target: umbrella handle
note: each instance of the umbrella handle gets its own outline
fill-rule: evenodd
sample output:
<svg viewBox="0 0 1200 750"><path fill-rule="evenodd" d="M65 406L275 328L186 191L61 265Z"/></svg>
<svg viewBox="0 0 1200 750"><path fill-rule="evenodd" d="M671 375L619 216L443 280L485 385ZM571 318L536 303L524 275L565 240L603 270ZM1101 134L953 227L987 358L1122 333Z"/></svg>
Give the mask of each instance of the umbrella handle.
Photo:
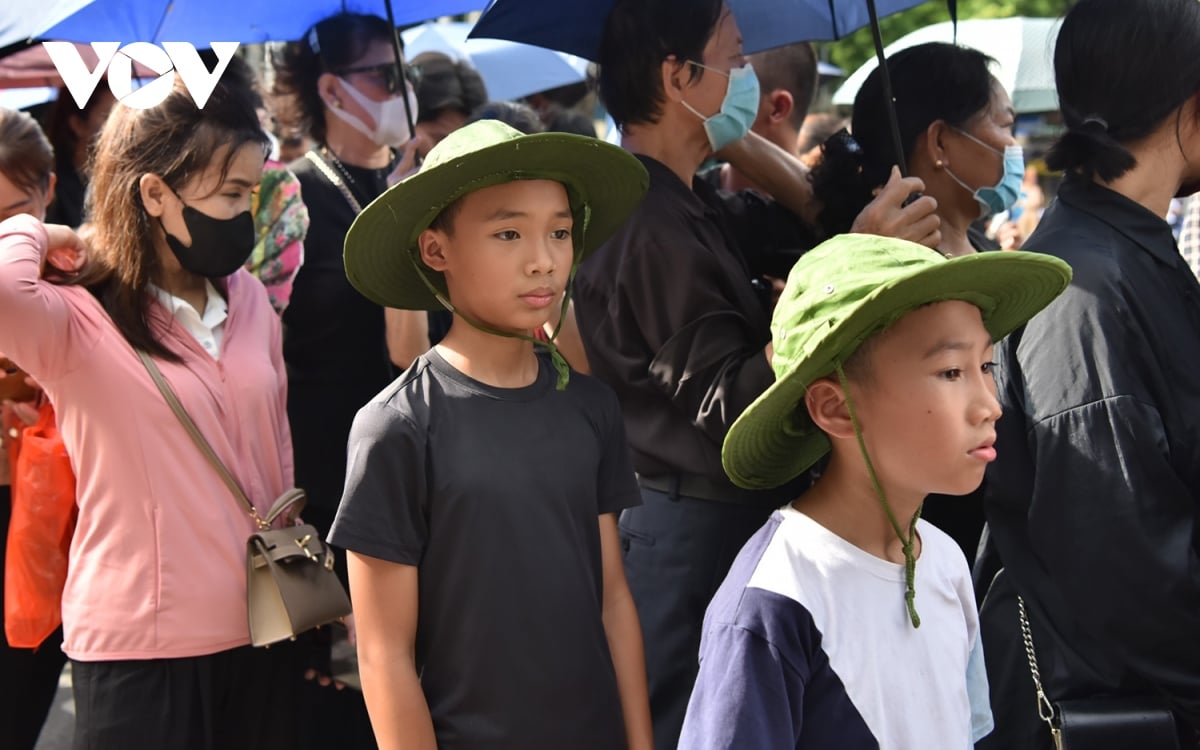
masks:
<svg viewBox="0 0 1200 750"><path fill-rule="evenodd" d="M404 87L403 97L406 119L409 129L410 137L416 137L415 120L407 90L408 85L407 78L404 74L404 66L401 39L394 18L394 13L391 0L385 0L384 4L388 23L391 33L391 40L395 59L401 74L401 81ZM414 166L419 166L421 160L419 156L414 153Z"/></svg>
<svg viewBox="0 0 1200 750"><path fill-rule="evenodd" d="M880 71L882 78L882 86L887 105L886 110L888 117L896 160L902 176L907 177L908 173L895 105L895 100L891 84L890 74L886 61L875 0L866 0L869 14L870 24Z"/></svg>

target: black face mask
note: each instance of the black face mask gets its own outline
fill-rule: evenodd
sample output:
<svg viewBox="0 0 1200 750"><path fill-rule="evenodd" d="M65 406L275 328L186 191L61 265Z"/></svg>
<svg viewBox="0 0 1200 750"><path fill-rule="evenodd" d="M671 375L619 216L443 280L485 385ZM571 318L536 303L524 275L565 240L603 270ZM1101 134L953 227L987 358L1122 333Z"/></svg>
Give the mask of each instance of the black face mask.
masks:
<svg viewBox="0 0 1200 750"><path fill-rule="evenodd" d="M256 240L253 218L249 211L245 211L229 219L216 219L184 203L182 217L192 240L188 247L164 229L168 245L184 269L192 273L211 279L222 278L233 273L244 264L253 250Z"/></svg>

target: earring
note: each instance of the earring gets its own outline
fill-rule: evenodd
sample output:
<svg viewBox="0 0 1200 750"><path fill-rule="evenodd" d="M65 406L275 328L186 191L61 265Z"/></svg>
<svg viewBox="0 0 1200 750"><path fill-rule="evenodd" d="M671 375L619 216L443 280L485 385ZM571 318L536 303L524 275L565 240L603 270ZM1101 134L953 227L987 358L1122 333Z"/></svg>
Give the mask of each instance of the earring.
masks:
<svg viewBox="0 0 1200 750"><path fill-rule="evenodd" d="M937 159L935 163L935 167L938 169L942 169L944 167L944 163L941 159Z"/></svg>
<svg viewBox="0 0 1200 750"><path fill-rule="evenodd" d="M330 102L330 106L335 109L340 109L342 105L341 105L340 101L336 99L332 99Z"/></svg>

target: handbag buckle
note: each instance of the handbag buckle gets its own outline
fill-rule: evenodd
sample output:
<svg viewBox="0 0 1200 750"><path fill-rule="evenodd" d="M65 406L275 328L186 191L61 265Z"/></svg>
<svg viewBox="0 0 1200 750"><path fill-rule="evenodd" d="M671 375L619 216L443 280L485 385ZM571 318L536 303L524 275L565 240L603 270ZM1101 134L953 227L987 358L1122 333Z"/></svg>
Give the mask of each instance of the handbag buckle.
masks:
<svg viewBox="0 0 1200 750"><path fill-rule="evenodd" d="M293 540L297 546L301 549L309 560L318 563L320 562L320 558L311 551L307 546L312 537L311 533L304 536Z"/></svg>

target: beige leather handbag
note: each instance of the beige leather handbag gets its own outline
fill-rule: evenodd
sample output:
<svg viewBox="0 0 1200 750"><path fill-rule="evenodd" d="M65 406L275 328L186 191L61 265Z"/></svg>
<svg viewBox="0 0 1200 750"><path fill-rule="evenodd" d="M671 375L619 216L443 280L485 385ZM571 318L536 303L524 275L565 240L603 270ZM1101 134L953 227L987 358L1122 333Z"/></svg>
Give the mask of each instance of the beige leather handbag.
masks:
<svg viewBox="0 0 1200 750"><path fill-rule="evenodd" d="M260 517L254 506L196 426L149 355L138 350L139 357L167 402L194 442L216 470L234 497L240 501L259 528L247 541L247 608L251 641L254 646L268 646L351 614L349 597L334 571L334 552L324 543L314 525L296 525L296 520L306 501L304 490L293 487L276 500L265 518ZM273 528L275 520L283 521L281 528Z"/></svg>

